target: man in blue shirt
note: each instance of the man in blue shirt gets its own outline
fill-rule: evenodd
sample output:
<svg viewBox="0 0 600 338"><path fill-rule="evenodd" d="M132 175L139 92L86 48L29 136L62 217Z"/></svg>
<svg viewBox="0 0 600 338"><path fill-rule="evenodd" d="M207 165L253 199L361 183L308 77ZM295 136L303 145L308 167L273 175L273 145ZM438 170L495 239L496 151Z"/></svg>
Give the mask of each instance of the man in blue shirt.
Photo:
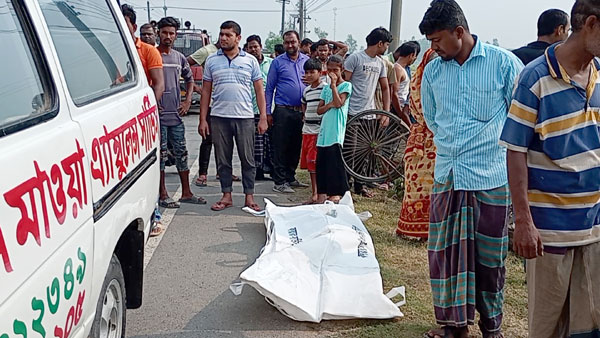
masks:
<svg viewBox="0 0 600 338"><path fill-rule="evenodd" d="M566 40L569 34L569 15L565 12L559 9L549 9L542 13L539 18L537 23L538 35L538 40L527 45L512 51L525 65L543 55L547 48L553 44Z"/></svg>
<svg viewBox="0 0 600 338"><path fill-rule="evenodd" d="M600 133L598 122L600 107L600 61L594 57L600 57L600 0L577 0L573 8L571 17L572 33L566 41L549 47L543 56L530 63L520 75L513 102L500 141L509 149L507 157L510 186L515 209L514 251L527 260L527 285L528 289L529 337L600 337L600 179Z"/></svg>
<svg viewBox="0 0 600 338"><path fill-rule="evenodd" d="M474 325L475 309L480 313L479 325L484 337L503 337L501 332L505 263L508 246L507 218L510 201L506 170L506 150L499 145L499 137L510 106L512 91L516 78L523 66L519 59L508 51L482 42L471 33L462 9L454 0L433 0L419 27L421 31L432 44L431 48L441 57L428 64L424 72L421 94L425 120L434 137L437 153L433 191L431 202L428 254L435 315L437 323L443 326L443 330L433 330L428 333L432 337L467 337L469 325Z"/></svg>
<svg viewBox="0 0 600 338"><path fill-rule="evenodd" d="M267 123L263 84L263 79L257 59L238 48L241 37L241 27L234 21L225 21L220 28L220 38L221 47L218 51L207 58L203 75L200 122L198 129L199 133L205 138L212 133L219 178L223 195L221 199L210 207L214 211L221 211L233 205L232 196L232 161L234 141L237 149L242 168L242 183L245 196L245 206L260 212L260 208L254 200L254 187L256 171L254 157L254 142L255 128L261 135L267 131ZM258 123L255 127L252 94L252 87L256 93L256 99L260 116ZM211 98L212 98L211 123L210 129L207 120Z"/></svg>
<svg viewBox="0 0 600 338"><path fill-rule="evenodd" d="M273 163L274 169L272 175L274 182L273 190L282 193L294 193L293 187L303 187L308 185L299 183L295 177L295 171L299 163L302 139L303 115L301 107L301 100L303 92L306 86L303 82L304 74L304 64L309 57L299 52L299 34L295 31L287 31L283 36L286 53L279 56L273 61L268 73L266 92L266 101L268 118L273 127L272 131L273 151ZM272 110L274 92L275 109Z"/></svg>

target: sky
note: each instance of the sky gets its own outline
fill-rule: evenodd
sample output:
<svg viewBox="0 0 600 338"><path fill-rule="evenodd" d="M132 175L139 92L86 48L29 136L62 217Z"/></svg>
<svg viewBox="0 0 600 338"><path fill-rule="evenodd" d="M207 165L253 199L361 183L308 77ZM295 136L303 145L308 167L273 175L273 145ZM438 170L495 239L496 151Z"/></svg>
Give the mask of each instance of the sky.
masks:
<svg viewBox="0 0 600 338"><path fill-rule="evenodd" d="M243 37L253 34L259 34L264 40L270 31L278 33L281 27L281 4L273 0L150 0L151 18L158 21L163 15L163 1L167 1L167 15L191 21L196 28L207 29L215 39L220 25L224 20L233 20L241 24ZM532 41L536 40L536 27L537 19L544 10L551 8L559 8L569 13L575 0L457 0L465 12L472 33L476 34L484 41L491 41L496 37L502 47L513 49ZM359 46L365 46L365 36L374 28L381 26L389 28L391 5L391 0L307 0L315 2L313 8L325 2L322 7L309 13L310 20L307 25L309 32L307 36L316 41L315 26L329 33L328 39L334 39L334 25L336 40L345 40L348 34L352 34ZM403 0L401 40L408 40L414 37L418 39L422 38L418 26L430 2L429 0ZM128 3L134 5L138 13L138 24L147 21L146 0L121 0L121 3ZM293 6L298 0L291 0L292 5L287 5L286 17L295 12ZM335 16L333 8L338 8Z"/></svg>

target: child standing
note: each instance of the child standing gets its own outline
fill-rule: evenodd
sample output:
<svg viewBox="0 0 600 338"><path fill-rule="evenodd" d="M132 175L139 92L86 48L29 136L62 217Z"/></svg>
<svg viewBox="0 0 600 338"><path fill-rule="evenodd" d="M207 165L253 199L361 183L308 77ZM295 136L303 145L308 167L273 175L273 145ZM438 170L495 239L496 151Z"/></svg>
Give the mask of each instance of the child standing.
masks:
<svg viewBox="0 0 600 338"><path fill-rule="evenodd" d="M316 167L317 189L320 203L324 202L324 194L330 201L338 202L349 188L347 176L342 157L342 147L344 140L348 111L349 100L352 93L352 84L342 79L343 59L339 56L331 55L327 62L328 75L331 81L331 85L323 87L317 113L323 116L317 142L317 163Z"/></svg>
<svg viewBox="0 0 600 338"><path fill-rule="evenodd" d="M304 115L304 123L302 131L302 149L300 161L300 165L301 169L307 169L310 175L312 191L312 197L305 204L315 204L319 199L317 192L316 165L317 153L317 138L320 131L321 115L317 114L317 110L319 105L322 91L326 84L321 81L321 74L322 64L318 59L314 58L306 61L304 65L305 75L305 80L309 85L304 90L301 102Z"/></svg>

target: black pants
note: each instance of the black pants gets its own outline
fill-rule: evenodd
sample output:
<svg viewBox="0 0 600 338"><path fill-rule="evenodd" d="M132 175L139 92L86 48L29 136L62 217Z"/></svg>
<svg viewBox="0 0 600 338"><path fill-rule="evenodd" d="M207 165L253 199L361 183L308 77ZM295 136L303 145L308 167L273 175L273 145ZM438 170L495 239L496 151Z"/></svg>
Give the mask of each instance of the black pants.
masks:
<svg viewBox="0 0 600 338"><path fill-rule="evenodd" d="M274 169L272 175L275 184L278 185L295 181L295 172L299 163L302 143L302 129L303 125L301 112L279 106L276 106L273 115L273 132L272 136L274 157L273 155L273 165Z"/></svg>
<svg viewBox="0 0 600 338"><path fill-rule="evenodd" d="M199 162L199 166L198 175L207 175L210 161L211 153L213 145L212 138L212 130L207 137L203 139L199 151L199 156L198 160ZM209 130L211 125L210 110L207 118L207 122L209 125Z"/></svg>

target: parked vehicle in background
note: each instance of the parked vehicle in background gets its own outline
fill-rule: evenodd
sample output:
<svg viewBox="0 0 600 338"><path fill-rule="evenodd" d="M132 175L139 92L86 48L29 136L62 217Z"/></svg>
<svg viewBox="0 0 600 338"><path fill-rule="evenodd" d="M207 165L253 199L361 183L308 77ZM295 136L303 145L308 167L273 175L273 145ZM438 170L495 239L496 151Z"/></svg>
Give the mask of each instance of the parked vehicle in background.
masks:
<svg viewBox="0 0 600 338"><path fill-rule="evenodd" d="M0 0L0 40L9 55L0 64L0 160L1 166L0 185L0 337L124 337L126 308L137 308L142 304L143 253L158 195L159 170L157 149L160 141L158 112L154 95L148 84L134 44L115 0Z"/></svg>
<svg viewBox="0 0 600 338"><path fill-rule="evenodd" d="M192 28L191 22L187 21L183 24L185 28L181 28L178 32L177 39L174 44L173 48L187 57L210 42L210 39L206 31ZM196 65L191 67L194 75L194 80L197 88L200 88L202 83L202 67ZM192 103L189 113L199 113L200 101L200 94L194 91L192 98ZM185 83L181 79L181 87L182 101L187 96Z"/></svg>

